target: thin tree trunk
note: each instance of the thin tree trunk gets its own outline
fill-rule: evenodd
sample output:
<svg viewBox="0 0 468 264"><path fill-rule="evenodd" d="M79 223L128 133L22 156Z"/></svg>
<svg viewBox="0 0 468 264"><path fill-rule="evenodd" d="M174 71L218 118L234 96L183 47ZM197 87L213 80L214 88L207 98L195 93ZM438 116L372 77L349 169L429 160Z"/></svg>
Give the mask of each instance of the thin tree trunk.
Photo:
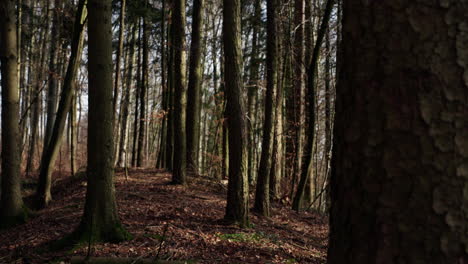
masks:
<svg viewBox="0 0 468 264"><path fill-rule="evenodd" d="M173 173L172 182L175 184L186 184L186 133L185 129L186 113L186 86L185 82L186 78L186 65L185 42L185 0L174 0L173 13L173 23L171 27L173 33L174 59L174 73L173 77L174 93L174 146Z"/></svg>
<svg viewBox="0 0 468 264"><path fill-rule="evenodd" d="M137 23L138 33L138 40L137 45L138 49L137 58L136 78L137 82L135 92L135 97L134 118L133 131L132 154L132 159L131 166L133 167L137 165L137 157L138 147L137 143L138 135L138 121L139 113L138 108L140 100L140 89L142 88L141 83L141 76L142 74L141 69L142 61L141 57L142 49L141 44L142 40L142 36L141 23L139 18Z"/></svg>
<svg viewBox="0 0 468 264"><path fill-rule="evenodd" d="M190 53L189 81L188 85L187 104L187 164L187 168L191 173L198 174L198 157L200 134L200 115L199 115L201 107L201 88L203 69L201 62L201 57L203 48L201 40L203 37L203 32L202 27L204 23L204 0L194 0L193 4L192 27L192 33Z"/></svg>
<svg viewBox="0 0 468 264"><path fill-rule="evenodd" d="M58 36L60 35L59 16L59 8L60 0L55 0L54 3L53 20L51 36L51 44L50 49L48 83L47 106L47 117L46 128L44 138L44 147L46 147L49 143L52 132L54 125L56 112L57 108L58 80L59 76L58 65L58 52L60 43L60 39Z"/></svg>
<svg viewBox="0 0 468 264"><path fill-rule="evenodd" d="M309 104L308 109L309 121L308 136L306 137L306 141L301 169L301 176L293 202L293 210L299 211L300 209L306 186L306 182L312 166L313 156L313 151L315 131L315 83L318 64L321 46L327 30L334 3L334 0L327 0L327 2L319 31L317 37L312 56L312 60L308 70L308 96Z"/></svg>
<svg viewBox="0 0 468 264"><path fill-rule="evenodd" d="M249 84L247 93L248 97L247 101L248 121L248 155L247 159L248 163L248 172L249 184L253 184L255 180L255 162L256 152L255 135L254 135L256 119L256 112L254 108L258 100L255 100L258 94L259 72L260 65L259 64L259 38L261 22L261 1L255 1L254 8L253 25L252 48L250 60L250 65Z"/></svg>
<svg viewBox="0 0 468 264"><path fill-rule="evenodd" d="M148 69L149 45L149 39L148 37L149 33L149 29L147 24L147 20L146 15L143 19L143 41L142 48L143 56L141 77L139 103L140 103L139 126L138 140L137 163L137 167L142 167L144 158L144 147L146 127L146 95L148 88L148 83L149 73Z"/></svg>
<svg viewBox="0 0 468 264"><path fill-rule="evenodd" d="M137 26L133 24L131 32L131 39L129 43L130 47L128 63L128 72L126 78L126 86L124 91L120 110L122 118L121 119L121 127L119 149L119 154L118 163L120 167L127 167L128 147L127 149L128 141L128 119L130 103L131 92L133 83L133 67L135 63L136 59L135 55L136 33Z"/></svg>
<svg viewBox="0 0 468 264"><path fill-rule="evenodd" d="M43 152L41 160L39 180L38 187L36 191L36 206L39 208L45 208L52 199L51 194L52 174L54 170L55 163L58 153L59 153L67 116L71 107L75 76L77 72L83 47L83 31L86 20L86 16L83 16L85 8L84 8L86 0L80 0L78 7L74 28L70 58L67 69L64 81L56 118L53 129L50 141Z"/></svg>
<svg viewBox="0 0 468 264"><path fill-rule="evenodd" d="M114 113L116 113L119 90L119 85L121 77L121 60L123 49L124 38L125 22L125 18L126 0L121 0L121 5L119 23L120 21L119 30L119 34L118 47L116 56L115 77L114 84L113 105L113 109Z"/></svg>
<svg viewBox="0 0 468 264"><path fill-rule="evenodd" d="M267 57L266 61L267 67L267 87L265 99L265 113L263 131L262 150L257 182L254 209L262 215L268 217L270 214L270 176L271 162L272 144L273 122L274 100L274 95L277 85L277 37L276 33L277 13L277 4L276 0L267 0Z"/></svg>
<svg viewBox="0 0 468 264"><path fill-rule="evenodd" d="M167 59L166 52L166 0L162 0L162 5L161 28L161 76L162 102L162 115L161 135L159 144L159 148L156 166L158 168L165 168L166 155L165 146L167 138L167 132L168 120L167 116L169 103L168 100L168 94L169 96L168 88L166 80L167 72L166 67L167 67L166 63Z"/></svg>

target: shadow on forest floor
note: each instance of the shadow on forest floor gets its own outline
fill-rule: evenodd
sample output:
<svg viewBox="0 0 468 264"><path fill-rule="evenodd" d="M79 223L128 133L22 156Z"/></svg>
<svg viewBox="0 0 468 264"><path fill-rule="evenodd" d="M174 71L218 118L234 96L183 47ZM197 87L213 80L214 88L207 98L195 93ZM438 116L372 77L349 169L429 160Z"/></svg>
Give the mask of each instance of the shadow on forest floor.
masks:
<svg viewBox="0 0 468 264"><path fill-rule="evenodd" d="M159 255L162 259L195 260L199 263L325 263L328 230L327 220L318 214L307 212L299 214L281 205L273 204L272 217L267 219L251 214L252 228L246 229L224 225L222 220L225 204L225 190L221 185L204 178L192 178L188 187L169 185L170 175L163 171L155 170L131 169L127 181L122 171L116 173L116 189L120 217L123 224L134 237L133 240L115 244L108 243L92 245L92 256L121 257L136 257L151 258ZM34 218L24 224L9 230L0 231L0 263L49 263L54 261L67 263L72 256L86 256L87 247L71 251L48 251L46 244L59 239L70 233L78 225L83 209L86 186L84 177L75 179L63 178L57 180L53 193L54 200L48 208L37 213Z"/></svg>

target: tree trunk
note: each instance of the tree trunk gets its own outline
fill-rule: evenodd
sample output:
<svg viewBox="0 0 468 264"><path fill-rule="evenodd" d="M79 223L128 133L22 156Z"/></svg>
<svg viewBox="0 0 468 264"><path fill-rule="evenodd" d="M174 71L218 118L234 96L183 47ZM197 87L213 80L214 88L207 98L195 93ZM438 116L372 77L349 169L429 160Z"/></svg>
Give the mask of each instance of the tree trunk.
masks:
<svg viewBox="0 0 468 264"><path fill-rule="evenodd" d="M255 154L256 145L255 138L255 134L256 112L254 108L257 101L258 87L259 79L259 60L258 56L259 50L259 39L261 23L261 1L255 1L254 8L254 13L252 21L253 25L252 48L250 59L250 64L249 83L247 92L248 100L247 98L248 130L248 155L247 159L248 165L248 174L249 184L253 184L255 177Z"/></svg>
<svg viewBox="0 0 468 264"><path fill-rule="evenodd" d="M52 199L51 195L52 173L53 173L56 159L59 152L65 126L67 115L70 110L72 101L75 78L81 58L81 55L83 47L83 34L84 24L86 21L85 4L86 0L80 0L75 20L70 58L63 85L62 92L50 141L48 145L44 149L41 160L39 180L38 187L36 193L36 206L39 208L45 208Z"/></svg>
<svg viewBox="0 0 468 264"><path fill-rule="evenodd" d="M55 0L54 4L52 32L51 33L51 42L50 51L48 81L47 108L47 117L46 128L44 138L44 147L46 147L49 143L52 132L54 125L57 106L58 83L57 79L59 78L58 63L58 52L60 44L60 40L59 35L60 35L59 16L60 0Z"/></svg>
<svg viewBox="0 0 468 264"><path fill-rule="evenodd" d="M239 224L242 228L249 225L248 214L249 205L248 195L247 156L247 130L245 116L244 103L242 97L242 65L241 34L241 17L240 0L223 0L223 37L225 64L225 73L226 111L229 139L229 176L227 202L225 219L231 222Z"/></svg>
<svg viewBox="0 0 468 264"><path fill-rule="evenodd" d="M136 60L135 56L136 30L137 26L133 25L131 33L131 39L129 43L130 47L128 62L128 70L126 78L126 86L124 91L120 110L121 114L121 119L119 151L118 165L121 167L127 167L128 165L128 119L130 103L131 91L133 83L133 68Z"/></svg>
<svg viewBox="0 0 468 264"><path fill-rule="evenodd" d="M167 168L165 163L166 159L166 155L165 146L167 142L167 132L168 120L167 116L169 104L168 98L169 94L168 88L166 80L167 69L166 42L166 0L162 0L162 4L161 27L161 71L162 101L162 115L161 135L159 145L159 149L157 159L156 168Z"/></svg>
<svg viewBox="0 0 468 264"><path fill-rule="evenodd" d="M309 120L308 135L306 141L300 174L300 180L293 202L292 210L300 211L302 200L305 192L307 180L310 174L313 161L314 138L315 134L315 93L315 81L317 77L316 75L318 71L317 69L319 60L320 50L324 38L327 31L329 21L335 0L327 0L324 14L317 37L312 56L312 60L308 70L308 102L309 100L308 111ZM317 172L315 177L318 177Z"/></svg>
<svg viewBox="0 0 468 264"><path fill-rule="evenodd" d="M115 77L114 84L113 105L113 109L114 113L116 113L119 90L119 85L121 77L121 71L120 73L121 64L121 60L123 49L124 38L125 22L125 18L126 0L121 0L120 18L119 33L118 47L116 57L116 62Z"/></svg>
<svg viewBox="0 0 468 264"><path fill-rule="evenodd" d="M203 69L201 62L202 49L203 49L201 41L203 34L202 27L204 23L204 0L194 0L193 4L192 27L192 34L190 60L188 91L187 110L187 167L190 172L197 174L199 169L198 166L198 155L200 135L200 115L199 115L201 107L201 88Z"/></svg>
<svg viewBox="0 0 468 264"><path fill-rule="evenodd" d="M113 89L112 73L114 69L112 61L111 0L88 0L89 24L88 34L89 38L88 54L89 90L88 103L89 107L88 118L88 152L87 185L86 199L83 217L79 226L75 233L80 241L106 241L115 242L127 239L129 235L124 229L120 222L117 212L114 182L113 120L114 116L113 112L112 95Z"/></svg>
<svg viewBox="0 0 468 264"><path fill-rule="evenodd" d="M141 83L141 77L142 73L141 69L142 61L141 57L142 49L141 45L142 39L142 28L140 19L137 19L138 40L137 43L138 50L137 57L136 80L135 99L133 127L132 155L131 167L135 167L137 165L138 147L138 127L139 121L138 123L139 116L138 105L139 107L140 89L142 88Z"/></svg>
<svg viewBox="0 0 468 264"><path fill-rule="evenodd" d="M142 49L143 55L141 78L140 89L140 94L139 98L140 102L139 127L138 140L137 165L137 167L142 167L144 158L144 147L146 127L146 95L148 88L148 84L149 72L148 68L149 46L149 30L146 15L143 18L143 45ZM148 3L146 1L145 5Z"/></svg>
<svg viewBox="0 0 468 264"><path fill-rule="evenodd" d="M465 1L370 1L343 1L343 41L341 62L337 92L333 166L331 182L331 198L330 235L328 264L349 263L433 263L448 264L468 262L468 168L467 164L468 152L467 116L468 110L468 8Z"/></svg>
<svg viewBox="0 0 468 264"><path fill-rule="evenodd" d="M2 120L1 124L2 154L1 196L0 211L0 228L11 226L25 221L26 215L21 194L19 136L19 96L17 58L17 37L15 7L15 1L9 0L0 2L0 40L1 79L2 89Z"/></svg>
<svg viewBox="0 0 468 264"><path fill-rule="evenodd" d="M270 174L271 164L272 142L273 123L274 99L274 93L276 89L277 79L277 38L276 31L277 15L276 0L267 0L267 56L266 60L267 72L267 87L265 99L265 115L263 129L263 133L262 150L257 182L254 209L264 216L270 216Z"/></svg>
<svg viewBox="0 0 468 264"><path fill-rule="evenodd" d="M288 137L288 144L287 142L289 160L288 165L292 179L292 191L299 178L301 164L302 146L302 126L304 103L303 97L304 91L304 31L305 9L304 0L295 0L294 27L294 54L293 67L294 71L293 76L293 85L289 93L290 100L287 109L289 110L288 121L289 128Z"/></svg>
<svg viewBox="0 0 468 264"><path fill-rule="evenodd" d="M185 0L174 0L173 5L173 23L171 27L173 35L172 41L174 48L174 73L173 77L174 93L174 146L173 169L173 175L172 182L175 184L186 184L186 133L185 129L186 113L186 86L185 82L186 78L186 65L185 42Z"/></svg>

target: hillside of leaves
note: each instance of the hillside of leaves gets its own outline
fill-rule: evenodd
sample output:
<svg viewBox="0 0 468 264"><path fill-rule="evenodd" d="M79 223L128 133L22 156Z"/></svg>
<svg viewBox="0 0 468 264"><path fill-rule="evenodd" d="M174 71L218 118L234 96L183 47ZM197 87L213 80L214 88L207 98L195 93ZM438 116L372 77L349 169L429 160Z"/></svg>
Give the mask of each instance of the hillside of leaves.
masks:
<svg viewBox="0 0 468 264"><path fill-rule="evenodd" d="M120 217L125 227L133 236L133 240L115 244L107 243L86 245L79 248L50 251L50 244L72 232L79 222L83 211L86 182L84 176L72 178L56 175L58 179L53 190L54 200L50 207L35 214L31 220L24 224L12 229L0 231L0 263L68 263L72 257L90 255L94 257L149 259L172 260L186 260L190 263L325 263L328 231L327 219L316 213L306 212L298 214L282 203L273 203L272 218L263 218L251 213L251 228L243 229L223 223L226 186L222 183L204 177L191 178L189 187L170 185L170 175L164 171L150 170L130 170L127 177L122 170L116 174L116 193ZM34 189L34 178L25 179L24 188Z"/></svg>

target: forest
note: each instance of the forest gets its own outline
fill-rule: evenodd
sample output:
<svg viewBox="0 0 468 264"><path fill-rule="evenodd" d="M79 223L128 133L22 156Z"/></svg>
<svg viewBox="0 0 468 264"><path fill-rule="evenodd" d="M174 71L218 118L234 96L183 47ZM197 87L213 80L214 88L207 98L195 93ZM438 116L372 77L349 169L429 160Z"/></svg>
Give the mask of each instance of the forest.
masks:
<svg viewBox="0 0 468 264"><path fill-rule="evenodd" d="M468 264L468 1L462 0L105 0L0 0L1 133L0 202L0 263L30 264L43 263L163 263L167 264L192 263Z"/></svg>

